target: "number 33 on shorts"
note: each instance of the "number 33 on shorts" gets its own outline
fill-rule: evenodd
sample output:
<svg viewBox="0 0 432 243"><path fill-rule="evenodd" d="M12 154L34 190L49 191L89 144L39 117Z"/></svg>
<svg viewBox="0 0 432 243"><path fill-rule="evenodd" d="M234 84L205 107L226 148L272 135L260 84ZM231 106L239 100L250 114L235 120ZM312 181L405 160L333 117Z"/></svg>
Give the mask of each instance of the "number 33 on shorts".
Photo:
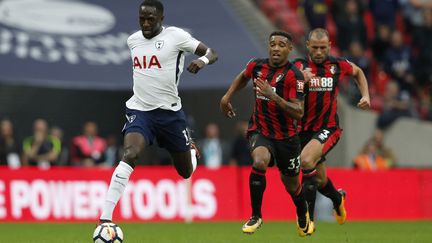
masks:
<svg viewBox="0 0 432 243"><path fill-rule="evenodd" d="M297 173L299 172L300 162L300 156L299 156L295 158L291 158L289 161L288 169L291 170L295 170L296 174Z"/></svg>

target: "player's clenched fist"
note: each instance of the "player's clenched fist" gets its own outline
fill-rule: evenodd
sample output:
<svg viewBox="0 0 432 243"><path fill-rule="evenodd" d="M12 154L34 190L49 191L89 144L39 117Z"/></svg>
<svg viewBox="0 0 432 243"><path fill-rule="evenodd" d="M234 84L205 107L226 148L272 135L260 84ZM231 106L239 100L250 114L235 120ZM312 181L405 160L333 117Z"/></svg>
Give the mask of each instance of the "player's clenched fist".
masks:
<svg viewBox="0 0 432 243"><path fill-rule="evenodd" d="M204 61L203 61L199 59L194 59L196 60L193 60L190 64L187 69L188 71L195 74L196 73L205 66L205 65Z"/></svg>
<svg viewBox="0 0 432 243"><path fill-rule="evenodd" d="M220 108L222 113L226 116L230 118L234 117L236 115L232 106L228 98L227 99L225 95L221 100L220 103Z"/></svg>

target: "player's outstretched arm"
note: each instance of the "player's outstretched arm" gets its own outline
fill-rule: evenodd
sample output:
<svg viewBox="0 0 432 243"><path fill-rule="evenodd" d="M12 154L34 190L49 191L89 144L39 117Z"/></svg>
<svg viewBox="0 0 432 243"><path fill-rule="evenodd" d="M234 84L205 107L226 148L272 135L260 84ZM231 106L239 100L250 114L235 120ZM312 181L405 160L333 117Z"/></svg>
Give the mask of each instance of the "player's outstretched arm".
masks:
<svg viewBox="0 0 432 243"><path fill-rule="evenodd" d="M194 54L200 57L196 59L191 62L187 69L190 72L195 74L196 73L200 70L206 65L208 65L212 64L217 61L218 57L217 53L212 49L208 47L203 43L201 42L196 49Z"/></svg>
<svg viewBox="0 0 432 243"><path fill-rule="evenodd" d="M277 103L277 105L283 109L285 111L293 118L298 120L302 118L304 113L304 102L297 100L292 100L288 101L284 99L274 92L272 88L268 83L267 81L258 78L254 80L255 86L254 88L258 94L262 95L273 101Z"/></svg>
<svg viewBox="0 0 432 243"><path fill-rule="evenodd" d="M237 91L238 91L244 88L247 84L249 80L244 74L244 70L239 74L238 74L223 97L221 98L220 105L220 109L222 113L226 116L230 118L232 118L236 115L234 110L231 104L231 99Z"/></svg>
<svg viewBox="0 0 432 243"><path fill-rule="evenodd" d="M362 97L358 103L357 106L362 109L369 109L370 107L370 99L367 80L364 73L361 68L360 68L356 65L352 63L351 64L353 68L353 75L356 81L358 87L362 96Z"/></svg>

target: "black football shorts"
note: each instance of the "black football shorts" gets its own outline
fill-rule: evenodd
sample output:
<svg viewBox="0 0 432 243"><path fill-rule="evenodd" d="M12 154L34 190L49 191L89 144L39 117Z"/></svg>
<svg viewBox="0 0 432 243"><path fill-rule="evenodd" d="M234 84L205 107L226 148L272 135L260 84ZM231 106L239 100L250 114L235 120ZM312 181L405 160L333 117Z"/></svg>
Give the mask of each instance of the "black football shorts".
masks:
<svg viewBox="0 0 432 243"><path fill-rule="evenodd" d="M291 176L298 176L300 169L300 155L301 149L300 144L300 140L298 136L294 136L288 139L280 140L276 140L265 137L259 133L252 133L249 137L251 152L256 148L260 146L264 146L270 151L271 155L270 167L276 164L278 168L284 175Z"/></svg>

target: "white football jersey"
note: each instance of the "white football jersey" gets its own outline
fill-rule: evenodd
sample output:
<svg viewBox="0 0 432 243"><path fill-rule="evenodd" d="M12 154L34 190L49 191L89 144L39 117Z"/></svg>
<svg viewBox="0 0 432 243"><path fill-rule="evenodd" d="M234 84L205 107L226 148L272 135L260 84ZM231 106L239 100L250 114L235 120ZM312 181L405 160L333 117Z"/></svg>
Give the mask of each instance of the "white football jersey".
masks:
<svg viewBox="0 0 432 243"><path fill-rule="evenodd" d="M140 30L129 36L127 43L130 49L131 53L133 69L133 89L134 95L126 102L126 106L130 109L146 111L153 110L159 108L169 110L178 111L182 107L177 87L179 82L179 79L184 67L184 52L194 53L200 42L194 38L188 33L181 28L173 27L164 27L161 33L151 39L146 39Z"/></svg>

